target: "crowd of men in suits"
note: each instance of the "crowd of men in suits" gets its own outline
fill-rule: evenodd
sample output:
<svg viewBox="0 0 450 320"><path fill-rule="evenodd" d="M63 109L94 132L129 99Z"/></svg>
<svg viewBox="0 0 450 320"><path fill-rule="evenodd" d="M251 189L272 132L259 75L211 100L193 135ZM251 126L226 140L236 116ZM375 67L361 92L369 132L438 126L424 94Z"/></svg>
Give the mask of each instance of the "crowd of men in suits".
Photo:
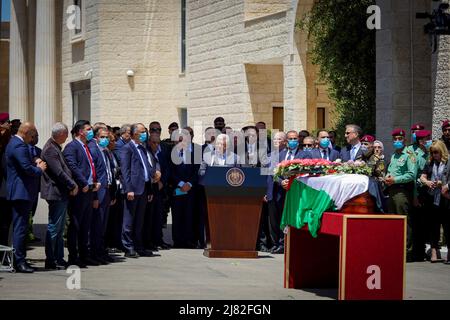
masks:
<svg viewBox="0 0 450 320"><path fill-rule="evenodd" d="M267 192L262 201L262 215L257 249L275 254L284 253L284 237L280 225L288 179L273 177L273 168L279 161L297 159L320 159L350 161L364 160L378 168L383 161L383 144L370 136L363 136L361 128L356 125L347 125L345 135L347 145L342 148L336 145L336 132L321 130L313 137L305 130L274 133L273 140L265 134L265 122L259 122L236 131L227 126L223 117L215 118L213 127L206 128L204 145L193 143L194 135L192 128L186 127L181 130L175 122L169 125L169 139L161 140L161 124L155 120L147 127L141 123L129 124L113 128L101 122L93 124L84 120L77 121L70 132L65 123L56 123L42 150L37 147L38 133L35 126L28 122L22 123L13 135L8 114L0 114L0 148L2 160L2 182L0 225L0 244L8 245L8 233L12 219L16 271L30 274L35 270L26 260L26 244L30 216L36 209L38 195L48 203L48 225L45 242L45 269L62 269L72 264L83 268L115 262L110 249L122 250L126 258L152 257L156 251L174 248L206 248L208 239L206 196L205 191L199 182L209 166L249 166L267 168ZM172 218L172 244L165 243L163 236L169 210ZM383 168L378 175L379 183L393 184L389 171L387 177ZM418 141L426 141L431 133L418 130ZM66 229L68 261L64 260L64 237ZM404 139L405 133L394 131L393 138L400 136ZM65 146L70 133L72 139Z"/></svg>

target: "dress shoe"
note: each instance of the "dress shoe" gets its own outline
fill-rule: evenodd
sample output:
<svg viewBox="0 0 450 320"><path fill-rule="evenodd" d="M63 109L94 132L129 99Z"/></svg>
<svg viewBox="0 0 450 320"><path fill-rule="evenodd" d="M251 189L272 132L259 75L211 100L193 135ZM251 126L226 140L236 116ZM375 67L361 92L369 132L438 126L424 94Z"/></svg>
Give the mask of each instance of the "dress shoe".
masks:
<svg viewBox="0 0 450 320"><path fill-rule="evenodd" d="M87 268L87 265L85 263L78 259L74 260L69 259L68 264L67 262L67 267L72 266L78 266L80 268Z"/></svg>
<svg viewBox="0 0 450 320"><path fill-rule="evenodd" d="M106 260L102 258L104 257L97 256L96 257L92 258L96 261L101 265L107 265L110 263Z"/></svg>
<svg viewBox="0 0 450 320"><path fill-rule="evenodd" d="M56 264L56 268L59 270L63 270L67 268L68 267L68 263L64 260L60 260L62 261L57 261Z"/></svg>
<svg viewBox="0 0 450 320"><path fill-rule="evenodd" d="M134 250L130 250L126 252L124 256L128 258L138 258L139 256L139 254Z"/></svg>
<svg viewBox="0 0 450 320"><path fill-rule="evenodd" d="M26 263L21 263L16 266L16 272L23 273L33 273L35 271L34 268L33 268Z"/></svg>
<svg viewBox="0 0 450 320"><path fill-rule="evenodd" d="M158 249L163 250L170 250L171 246L168 244L164 242L158 246Z"/></svg>
<svg viewBox="0 0 450 320"><path fill-rule="evenodd" d="M49 261L45 261L45 267L43 267L47 270L57 270L57 266L55 262Z"/></svg>
<svg viewBox="0 0 450 320"><path fill-rule="evenodd" d="M271 253L274 254L284 254L284 248L283 246L279 246L275 249L271 250Z"/></svg>
<svg viewBox="0 0 450 320"><path fill-rule="evenodd" d="M83 259L80 259L82 263L83 263L89 266L99 266L100 264L99 262L94 259L90 257L87 257Z"/></svg>
<svg viewBox="0 0 450 320"><path fill-rule="evenodd" d="M270 251L265 245L261 245L258 251L265 252L270 252Z"/></svg>
<svg viewBox="0 0 450 320"><path fill-rule="evenodd" d="M140 255L139 256L147 257L151 257L154 256L153 252L151 250L143 249L145 250L140 250L136 252Z"/></svg>
<svg viewBox="0 0 450 320"><path fill-rule="evenodd" d="M110 263L113 263L117 261L112 257L109 255L105 255L101 257L103 258L102 259Z"/></svg>

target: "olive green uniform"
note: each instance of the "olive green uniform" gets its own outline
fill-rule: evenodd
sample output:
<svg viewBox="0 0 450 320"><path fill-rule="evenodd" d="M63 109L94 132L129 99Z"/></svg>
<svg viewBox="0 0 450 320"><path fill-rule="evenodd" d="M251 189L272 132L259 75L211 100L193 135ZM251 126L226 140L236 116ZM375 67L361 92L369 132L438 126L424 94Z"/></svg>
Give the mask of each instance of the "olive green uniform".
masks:
<svg viewBox="0 0 450 320"><path fill-rule="evenodd" d="M410 215L415 186L415 182L417 175L417 162L415 153L407 148L404 148L401 153L395 152L392 156L387 172L387 176L391 175L394 179L394 184L393 184L387 188L388 194L389 195L388 206L389 213L405 215L408 216L408 232L407 236L408 240L407 246L411 249L412 243L411 232L412 234Z"/></svg>

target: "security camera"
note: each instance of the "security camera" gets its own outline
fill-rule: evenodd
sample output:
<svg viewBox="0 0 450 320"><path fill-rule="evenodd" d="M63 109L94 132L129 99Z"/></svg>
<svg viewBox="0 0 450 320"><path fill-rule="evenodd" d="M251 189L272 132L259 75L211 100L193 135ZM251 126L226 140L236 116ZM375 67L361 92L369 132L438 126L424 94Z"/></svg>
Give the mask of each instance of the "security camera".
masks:
<svg viewBox="0 0 450 320"><path fill-rule="evenodd" d="M127 71L127 76L129 77L133 77L134 75L134 71L130 69L128 70Z"/></svg>

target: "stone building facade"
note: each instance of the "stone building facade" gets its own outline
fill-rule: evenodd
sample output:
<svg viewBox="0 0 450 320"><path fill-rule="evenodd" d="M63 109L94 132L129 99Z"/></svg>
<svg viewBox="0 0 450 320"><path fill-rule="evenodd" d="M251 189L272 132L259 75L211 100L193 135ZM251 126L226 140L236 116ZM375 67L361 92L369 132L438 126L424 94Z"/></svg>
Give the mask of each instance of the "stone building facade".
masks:
<svg viewBox="0 0 450 320"><path fill-rule="evenodd" d="M265 121L269 128L314 130L319 127L331 127L333 107L326 94L326 85L318 81L316 67L309 62L307 36L296 29L296 21L311 8L314 0L27 0L12 0L9 75L9 109L12 118L29 119L37 124L41 137L47 137L52 123L61 120L71 126L79 118L87 118L93 122L103 121L113 125L139 121L146 123L159 119L164 129L173 121L194 126L199 120L209 126L215 117L223 115L227 124L237 129L250 122ZM73 4L79 6L80 16L74 9Z"/></svg>

